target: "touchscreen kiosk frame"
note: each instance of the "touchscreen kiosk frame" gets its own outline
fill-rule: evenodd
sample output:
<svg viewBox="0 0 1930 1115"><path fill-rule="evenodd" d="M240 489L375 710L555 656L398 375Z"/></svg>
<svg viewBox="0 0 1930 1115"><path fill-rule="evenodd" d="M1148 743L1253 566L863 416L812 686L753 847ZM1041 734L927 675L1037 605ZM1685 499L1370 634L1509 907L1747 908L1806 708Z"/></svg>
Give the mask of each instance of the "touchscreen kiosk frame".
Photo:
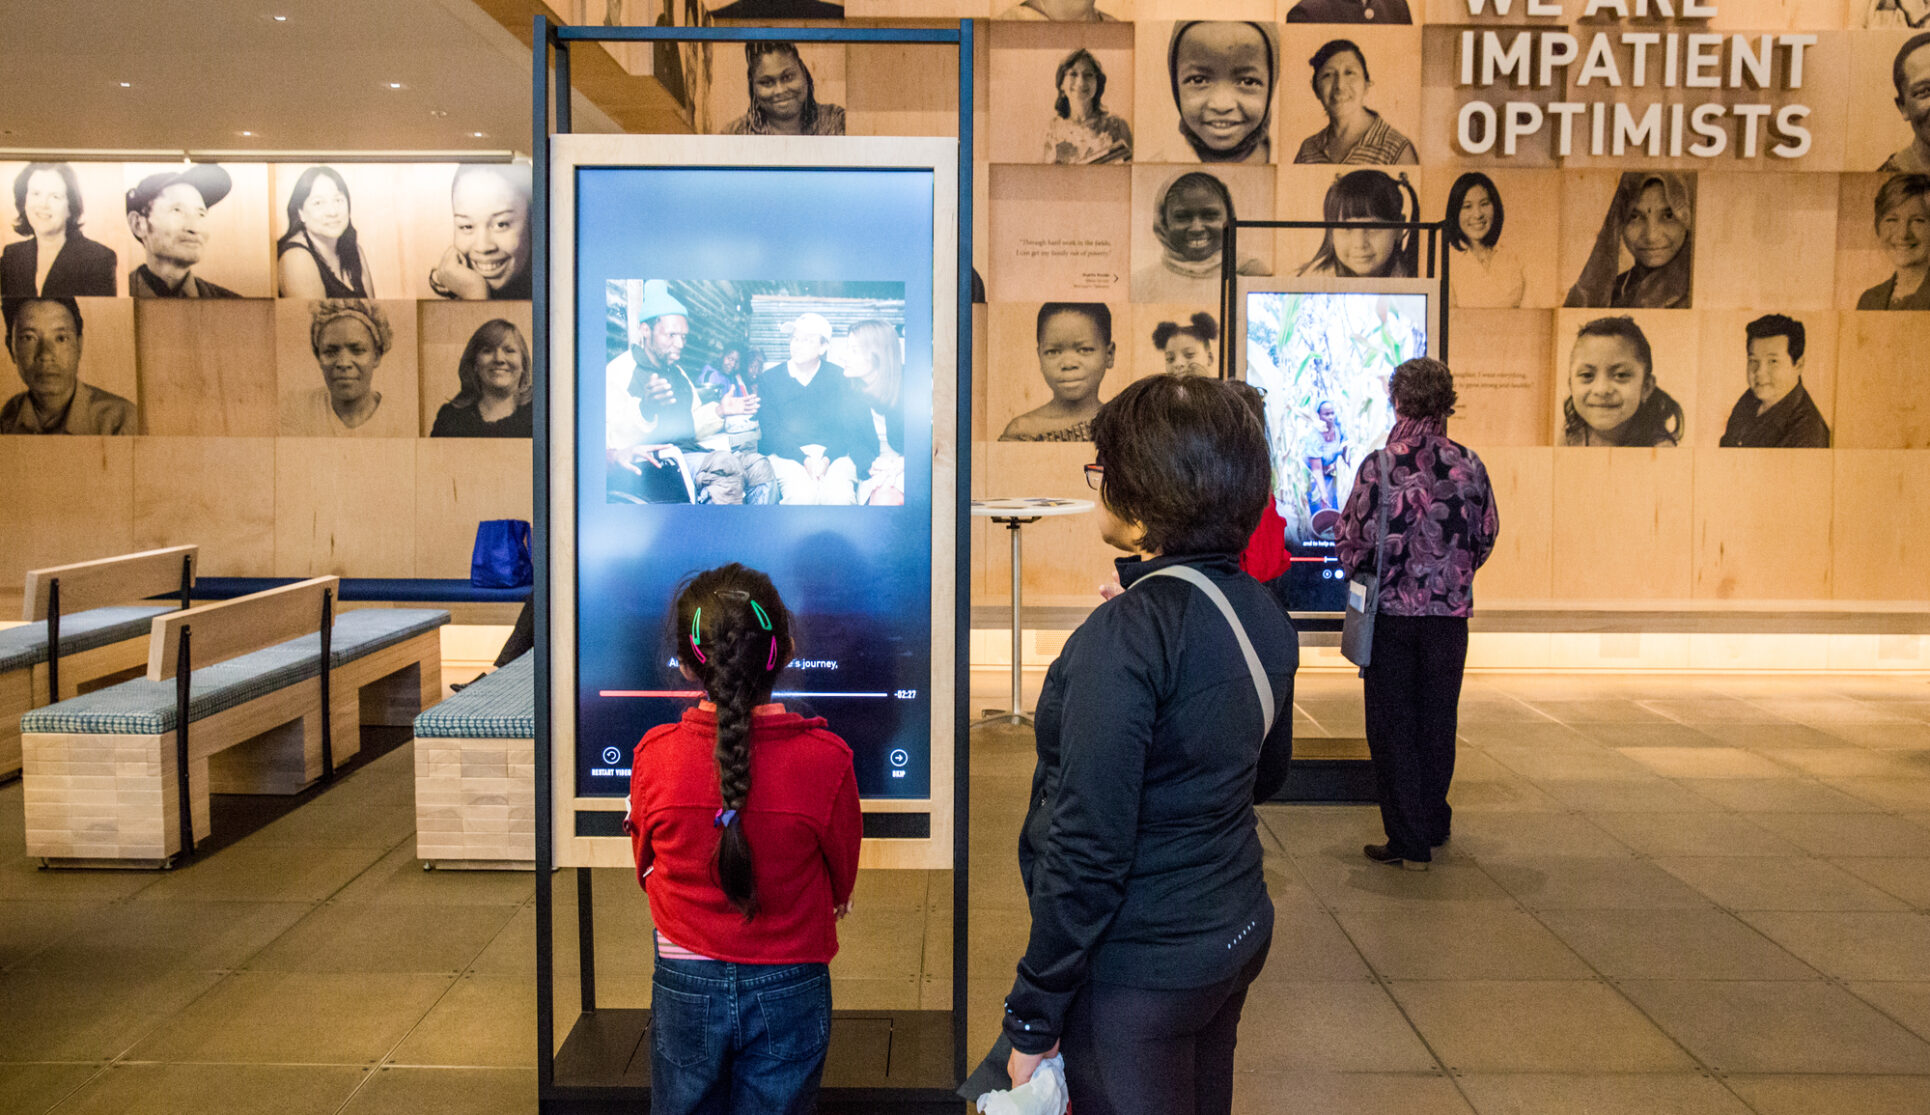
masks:
<svg viewBox="0 0 1930 1115"><path fill-rule="evenodd" d="M722 279L719 275L641 274L662 258L636 262L637 275L579 274L578 249L599 233L596 215L577 210L591 195L592 177L632 172L646 194L653 176L687 176L694 170L783 181L785 172L838 172L853 184L870 174L903 177L908 170L928 179L932 238L928 306L905 308L908 345L922 340L931 351L906 354L906 391L914 368L930 367L931 427L929 462L907 461L906 483L929 477L928 493L907 494L907 505L929 499L930 551L923 556L929 591L929 673L899 680L900 692L928 695L928 747L892 749L891 766L922 765L909 782L929 788L925 796L863 796L867 835L860 866L874 868L947 869L953 867L953 769L960 646L955 574L949 560L967 537L959 522L957 331L957 143L949 138L644 136L558 135L551 139L549 208L552 224L549 291L548 497L551 660L548 710L556 814L555 863L559 866L622 867L632 865L632 844L621 828L629 779L602 778L620 794L584 793L584 752L603 748L622 757L592 773L627 767L636 739L594 739L592 749L578 746L589 700L616 700L579 693L579 672L591 665L583 650L595 636L579 628L579 612L595 587L579 583L579 545L590 546L590 524L579 520L580 461L590 454L577 443L597 435L586 423L603 401L578 398L581 383L603 382L607 352L578 350L581 313L603 319L605 280ZM674 508L667 504L658 514L682 512L685 529L696 517L762 515L794 521L819 509L795 506ZM893 514L897 509L850 507L829 512L839 518ZM808 702L813 688L794 665L779 693L797 685ZM719 225L720 239L742 241L755 223ZM663 624L652 622L634 634L639 643L655 646ZM681 571L692 562L661 542L663 560ZM761 555L754 549L731 557L757 568ZM641 215L627 212L604 226L638 223ZM791 284L790 289L836 288L837 283ZM891 271L887 264L871 264L867 278ZM780 361L765 376L784 375ZM727 560L713 554L698 566ZM930 333L910 326L928 320ZM668 213L670 223L692 218Z"/></svg>

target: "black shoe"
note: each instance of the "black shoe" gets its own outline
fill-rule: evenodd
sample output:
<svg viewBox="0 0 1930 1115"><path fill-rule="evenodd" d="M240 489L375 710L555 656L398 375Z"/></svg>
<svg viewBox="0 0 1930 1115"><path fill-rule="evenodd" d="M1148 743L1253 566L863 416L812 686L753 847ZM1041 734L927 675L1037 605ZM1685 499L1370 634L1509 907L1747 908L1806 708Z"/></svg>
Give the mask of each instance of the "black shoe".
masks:
<svg viewBox="0 0 1930 1115"><path fill-rule="evenodd" d="M1445 834L1430 842L1431 848L1440 848L1446 845L1450 842L1450 834Z"/></svg>
<svg viewBox="0 0 1930 1115"><path fill-rule="evenodd" d="M1373 862L1387 866L1397 866L1406 870L1424 872L1429 870L1429 861L1407 859L1394 852L1388 844L1370 844L1363 847L1363 854Z"/></svg>

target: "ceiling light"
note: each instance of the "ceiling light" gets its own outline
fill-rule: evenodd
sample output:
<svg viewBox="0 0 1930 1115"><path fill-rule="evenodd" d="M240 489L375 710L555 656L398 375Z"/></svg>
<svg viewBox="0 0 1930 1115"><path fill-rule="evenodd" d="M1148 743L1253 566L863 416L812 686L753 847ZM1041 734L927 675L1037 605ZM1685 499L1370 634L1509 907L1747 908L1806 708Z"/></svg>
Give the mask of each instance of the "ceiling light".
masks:
<svg viewBox="0 0 1930 1115"><path fill-rule="evenodd" d="M285 15L274 15L270 17L274 22L280 23L284 23L288 21L288 17Z"/></svg>
<svg viewBox="0 0 1930 1115"><path fill-rule="evenodd" d="M124 88L131 88L131 82L122 81L118 83L119 87Z"/></svg>
<svg viewBox="0 0 1930 1115"><path fill-rule="evenodd" d="M388 82L387 87L393 90L399 90L403 88L403 83L399 82Z"/></svg>
<svg viewBox="0 0 1930 1115"><path fill-rule="evenodd" d="M241 136L246 137L252 137L256 134L252 131L244 130L237 133Z"/></svg>
<svg viewBox="0 0 1930 1115"><path fill-rule="evenodd" d="M478 131L470 133L472 138L485 138L485 133Z"/></svg>

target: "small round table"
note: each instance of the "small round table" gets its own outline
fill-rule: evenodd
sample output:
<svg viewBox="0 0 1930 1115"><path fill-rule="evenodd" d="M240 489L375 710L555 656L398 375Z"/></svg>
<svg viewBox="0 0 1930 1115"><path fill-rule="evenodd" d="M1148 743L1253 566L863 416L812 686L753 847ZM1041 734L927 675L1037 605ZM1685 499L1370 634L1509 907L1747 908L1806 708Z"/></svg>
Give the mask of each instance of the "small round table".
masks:
<svg viewBox="0 0 1930 1115"><path fill-rule="evenodd" d="M1008 710L988 710L988 715L972 725L1001 722L1011 725L1030 724L1033 718L1023 712L1021 688L1022 670L1021 628L1022 568L1021 526L1048 517L1081 514L1092 511L1096 505L1091 500L1038 497L1020 497L972 501L972 516L988 518L1007 527L1011 542L1011 627L1012 643L1010 704Z"/></svg>

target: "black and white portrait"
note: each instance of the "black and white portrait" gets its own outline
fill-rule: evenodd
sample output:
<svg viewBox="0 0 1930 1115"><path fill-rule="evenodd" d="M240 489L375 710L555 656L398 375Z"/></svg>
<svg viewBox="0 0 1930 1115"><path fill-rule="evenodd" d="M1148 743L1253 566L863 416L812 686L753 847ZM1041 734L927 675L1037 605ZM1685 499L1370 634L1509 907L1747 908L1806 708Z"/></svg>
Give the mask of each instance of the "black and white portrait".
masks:
<svg viewBox="0 0 1930 1115"><path fill-rule="evenodd" d="M1211 170L1142 166L1133 170L1134 202L1132 297L1135 302L1218 304L1225 227L1240 214L1271 213L1273 177L1265 168L1217 167ZM1273 238L1263 231L1252 231L1240 239L1235 272L1241 275L1270 275Z"/></svg>
<svg viewBox="0 0 1930 1115"><path fill-rule="evenodd" d="M606 369L607 498L610 502L766 505L896 505L905 499L903 287L894 283L675 281L651 279L608 283L610 357Z"/></svg>
<svg viewBox="0 0 1930 1115"><path fill-rule="evenodd" d="M77 297L113 297L117 291L118 254L114 248L88 235L83 226L87 224L87 201L81 179L73 165L63 162L35 162L22 165L11 177L12 217L9 230L18 238L0 250L0 297L56 296ZM96 221L91 227L98 230L103 222ZM116 219L110 210L107 221Z"/></svg>
<svg viewBox="0 0 1930 1115"><path fill-rule="evenodd" d="M277 303L277 361L280 386L280 434L287 437L416 437L418 428L415 311L413 302L380 302L364 299L326 299L315 301L285 300Z"/></svg>
<svg viewBox="0 0 1930 1115"><path fill-rule="evenodd" d="M1622 173L1586 259L1563 304L1570 307L1684 309L1692 307L1696 184L1694 174L1659 171L1637 171Z"/></svg>
<svg viewBox="0 0 1930 1115"><path fill-rule="evenodd" d="M125 307L125 303L92 299L82 302L68 296L33 296L0 300L5 332L5 349L18 390L9 392L0 409L0 435L132 435L140 432L134 402L102 386L97 371L106 371L107 360L87 357L89 312ZM104 312L95 317L95 348L123 350L128 381L124 388L133 395L132 316L122 311L110 325ZM102 339L103 325L110 336Z"/></svg>
<svg viewBox="0 0 1930 1115"><path fill-rule="evenodd" d="M1137 159L1144 162L1195 163L1272 163L1273 110L1279 62L1277 36L1271 24L1254 21L1193 21L1175 22L1163 36L1164 24L1138 24L1139 84L1136 123L1139 131ZM1167 47L1162 56L1152 44L1162 39Z"/></svg>
<svg viewBox="0 0 1930 1115"><path fill-rule="evenodd" d="M292 184L284 203L286 230L276 242L278 294L283 297L316 298L369 298L376 294L373 272L354 219L355 215L349 182L337 168L317 165L304 169Z"/></svg>
<svg viewBox="0 0 1930 1115"><path fill-rule="evenodd" d="M1210 376L1218 374L1217 348L1220 334L1215 314L1202 310L1193 313L1183 320L1159 320L1151 330L1151 343L1160 355L1164 372L1174 374Z"/></svg>
<svg viewBox="0 0 1930 1115"><path fill-rule="evenodd" d="M1454 307L1508 308L1521 306L1526 290L1526 271L1520 255L1503 242L1505 207L1499 188L1486 173L1470 172L1459 175L1449 193L1443 217L1446 243L1453 254L1450 270L1450 305Z"/></svg>
<svg viewBox="0 0 1930 1115"><path fill-rule="evenodd" d="M710 14L714 19L731 20L842 20L845 16L844 4L822 0L730 0L710 7Z"/></svg>
<svg viewBox="0 0 1930 1115"><path fill-rule="evenodd" d="M449 240L430 273L429 286L436 296L461 300L528 300L531 296L531 257L534 245L530 222L531 177L527 164L466 163L456 166L449 187Z"/></svg>
<svg viewBox="0 0 1930 1115"><path fill-rule="evenodd" d="M128 294L138 298L209 298L264 297L273 293L266 274L267 168L259 164L224 165L203 163L156 168L130 165L126 170L132 181L124 196L125 218L133 244L133 266L127 277Z"/></svg>
<svg viewBox="0 0 1930 1115"><path fill-rule="evenodd" d="M1132 155L1132 132L1126 120L1107 110L1104 99L1107 77L1095 56L1082 47L1065 56L1055 74L1056 97L1053 116L1046 123L1044 141L1044 161L1064 165L1130 162Z"/></svg>
<svg viewBox="0 0 1930 1115"><path fill-rule="evenodd" d="M1807 332L1803 322L1782 314L1768 314L1747 323L1744 336L1746 387L1732 408L1718 445L1730 448L1830 448L1832 434L1820 410L1803 382L1807 352Z"/></svg>
<svg viewBox="0 0 1930 1115"><path fill-rule="evenodd" d="M1911 133L1910 141L1887 158L1878 169L1889 172L1930 173L1930 30L1911 35L1898 50L1892 64L1892 81L1895 93L1894 105Z"/></svg>
<svg viewBox="0 0 1930 1115"><path fill-rule="evenodd" d="M728 120L722 132L733 135L846 135L846 109L829 99L831 87L843 87L842 47L801 48L787 41L743 43L744 80L742 86L736 85L728 65L721 65L711 93L713 119ZM819 81L828 67L836 80L821 90ZM721 54L720 63L738 54L734 46Z"/></svg>
<svg viewBox="0 0 1930 1115"><path fill-rule="evenodd" d="M997 18L1001 20L1066 22L1114 22L1117 17L1102 10L1099 0L1025 0L1002 8L1004 0L996 0Z"/></svg>
<svg viewBox="0 0 1930 1115"><path fill-rule="evenodd" d="M1886 278L1863 291L1856 301L1857 310L1930 310L1930 284L1925 281L1930 269L1930 174L1907 173L1891 176L1879 186L1874 199L1874 236L1892 271Z"/></svg>
<svg viewBox="0 0 1930 1115"><path fill-rule="evenodd" d="M995 163L1043 163L1063 165L1126 164L1134 159L1133 97L1135 91L1132 25L1070 25L994 23L990 28L988 103L992 121L988 136L990 160Z"/></svg>
<svg viewBox="0 0 1930 1115"><path fill-rule="evenodd" d="M531 308L523 303L425 303L420 307L421 433L431 437L530 437L533 431L532 376L529 339Z"/></svg>
<svg viewBox="0 0 1930 1115"><path fill-rule="evenodd" d="M1322 204L1322 219L1328 223L1316 254L1299 268L1296 274L1350 279L1359 278L1415 277L1418 273L1419 230L1355 228L1349 225L1376 223L1411 223L1418 222L1419 196L1403 171L1397 178L1379 170L1361 169L1338 176L1328 190Z"/></svg>
<svg viewBox="0 0 1930 1115"><path fill-rule="evenodd" d="M1569 347L1560 407L1560 445L1578 447L1676 447L1686 433L1683 407L1658 383L1653 348L1643 329L1629 316L1610 316L1585 321Z"/></svg>
<svg viewBox="0 0 1930 1115"><path fill-rule="evenodd" d="M1302 140L1293 159L1297 164L1412 165L1419 162L1413 143L1368 104L1374 87L1365 50L1352 39L1335 39L1322 43L1308 60L1312 93L1326 117L1326 126ZM1400 66L1399 59L1383 59L1388 66Z"/></svg>
<svg viewBox="0 0 1930 1115"><path fill-rule="evenodd" d="M1331 23L1393 25L1412 24L1412 16L1406 0L1298 0L1285 14L1286 23Z"/></svg>
<svg viewBox="0 0 1930 1115"><path fill-rule="evenodd" d="M1117 354L1113 334L1113 314L1104 303L1047 302L1036 313L1034 348L1040 380L1048 397L1044 402L1012 417L999 435L999 441L1054 442L1092 440L1092 422L1100 407L1100 391L1107 374L1113 369Z"/></svg>

